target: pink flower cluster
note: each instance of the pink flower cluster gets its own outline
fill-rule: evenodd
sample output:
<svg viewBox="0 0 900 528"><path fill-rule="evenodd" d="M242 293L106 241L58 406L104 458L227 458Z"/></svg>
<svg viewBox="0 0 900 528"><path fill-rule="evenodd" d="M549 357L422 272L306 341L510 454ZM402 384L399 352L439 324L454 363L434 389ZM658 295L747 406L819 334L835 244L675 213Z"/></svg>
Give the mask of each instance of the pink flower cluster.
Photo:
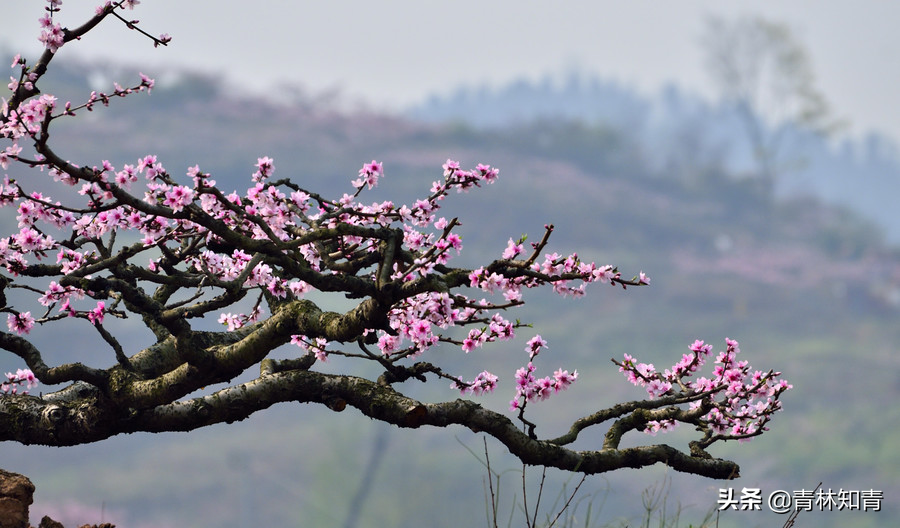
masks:
<svg viewBox="0 0 900 528"><path fill-rule="evenodd" d="M564 256L555 253L545 254L542 263L533 262L530 266L531 274L509 278L495 272L490 273L483 267L474 270L469 276L471 288L479 288L488 293L501 292L508 301L520 301L522 297L521 288L535 288L550 283L554 292L563 296L581 297L585 294L587 284L592 282L609 283L621 280L621 275L611 265L597 266L594 262L589 263L581 262L576 253ZM515 243L511 238L507 248L503 254L503 258L508 259L522 253L521 243ZM649 284L649 278L642 274L641 284ZM569 284L576 279L579 283L576 287Z"/></svg>
<svg viewBox="0 0 900 528"><path fill-rule="evenodd" d="M510 403L510 411L523 411L528 402L546 400L553 394L567 389L578 377L577 371L570 373L566 370L558 369L552 375L537 379L534 375L536 368L531 360L526 365L515 372L516 388L515 396ZM548 343L538 334L527 342L525 349L529 354L529 359L533 360Z"/></svg>
<svg viewBox="0 0 900 528"><path fill-rule="evenodd" d="M368 190L377 186L378 180L383 174L383 169L382 164L372 159L372 162L364 165L359 171L359 178L352 182L353 186L360 190L363 186L368 186Z"/></svg>
<svg viewBox="0 0 900 528"><path fill-rule="evenodd" d="M50 52L55 53L63 45L65 35L63 29L59 23L54 24L52 20L51 14L46 14L39 19L42 30L39 39ZM58 0L55 4L61 4Z"/></svg>
<svg viewBox="0 0 900 528"><path fill-rule="evenodd" d="M274 164L272 159L267 156L266 157L258 158L257 163L257 170L251 177L252 181L259 183L264 181L269 178L274 171Z"/></svg>
<svg viewBox="0 0 900 528"><path fill-rule="evenodd" d="M766 424L773 413L783 408L778 396L793 386L783 379L778 379L780 372L752 370L747 361L737 359L740 349L737 341L726 338L726 350L716 356L711 378L701 377L694 380L687 380L703 366L712 353L712 346L698 340L689 346L690 354L683 354L682 359L665 372L658 372L653 364L637 363L630 354L625 354L622 362L614 361L629 382L646 390L650 399L665 397L688 397L690 410L706 405L710 409L702 418L702 422L708 425L712 433L728 438L745 441L767 429ZM674 429L678 423L674 420L650 421L644 432L654 434Z"/></svg>
<svg viewBox="0 0 900 528"><path fill-rule="evenodd" d="M487 371L483 371L473 380L465 383L461 380L451 383L451 388L460 391L462 395L472 394L478 396L484 394L493 392L498 383L498 377Z"/></svg>
<svg viewBox="0 0 900 528"><path fill-rule="evenodd" d="M41 96L21 103L16 109L6 109L7 118L0 122L0 137L10 138L14 140L30 135L39 133L42 125L56 105L56 97L49 94L42 94ZM17 155L21 150L15 141L12 145L4 149L4 155L8 164L9 157ZM12 91L17 89L19 81L14 80L8 85Z"/></svg>
<svg viewBox="0 0 900 528"><path fill-rule="evenodd" d="M328 352L326 349L329 343L326 339L320 338L310 339L304 336L298 335L294 335L291 339L291 344L295 344L303 350L313 352L317 360L323 362L327 361Z"/></svg>
<svg viewBox="0 0 900 528"><path fill-rule="evenodd" d="M67 314L67 316L72 317L76 316L77 312L71 307L71 299L80 300L85 297L85 293L82 289L71 286L61 286L55 281L51 281L48 288L38 300L41 305L50 308L61 302L59 312ZM64 263L62 267L64 274L67 266ZM94 311L94 318L96 319L97 315ZM99 307L102 313L103 307Z"/></svg>
<svg viewBox="0 0 900 528"><path fill-rule="evenodd" d="M257 322L262 312L262 307L256 304L249 314L239 313L241 314L223 313L219 315L218 322L226 327L228 331L233 331L246 325Z"/></svg>
<svg viewBox="0 0 900 528"><path fill-rule="evenodd" d="M8 314L7 319L7 325L10 331L20 335L29 334L35 324L35 320L30 311L16 314Z"/></svg>
<svg viewBox="0 0 900 528"><path fill-rule="evenodd" d="M19 386L25 385L25 389L20 394L28 394L28 391L38 385L38 381L33 373L30 369L18 369L15 373L7 372L5 375L7 379L0 384L0 392L7 394L17 394Z"/></svg>

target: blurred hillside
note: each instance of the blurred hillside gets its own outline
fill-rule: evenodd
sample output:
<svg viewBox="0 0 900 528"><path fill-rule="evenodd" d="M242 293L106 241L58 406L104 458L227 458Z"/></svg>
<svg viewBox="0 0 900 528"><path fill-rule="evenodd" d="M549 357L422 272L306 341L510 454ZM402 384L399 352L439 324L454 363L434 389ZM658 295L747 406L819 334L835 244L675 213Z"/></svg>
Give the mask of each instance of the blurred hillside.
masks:
<svg viewBox="0 0 900 528"><path fill-rule="evenodd" d="M464 123L482 130L499 129L547 120L566 120L614 129L642 153L644 169L676 179L690 179L712 168L722 169L734 177L751 177L755 169L754 156L737 108L725 102L715 103L670 84L653 95L642 94L616 81L571 72L564 75L548 75L537 81L519 80L498 88L463 86L448 97L432 97L407 112L408 117L427 123ZM896 197L900 194L900 157L896 140L872 131L857 139L844 137L822 138L788 122L784 130L767 130L786 136L784 167L775 186L780 197L812 197L830 204L848 207L862 217L877 223L893 243L900 242L900 217L895 206Z"/></svg>
<svg viewBox="0 0 900 528"><path fill-rule="evenodd" d="M226 191L246 188L258 156L274 157L277 177L290 177L309 189L336 197L347 191L361 164L374 158L385 163L386 179L368 198L408 202L426 193L447 157L469 166L481 162L502 168L497 185L448 199L444 214L460 216L465 251L456 263L469 266L500 255L509 237L540 236L546 223L556 225L549 251L578 251L584 259L617 265L627 277L645 270L653 279L649 289L595 289L578 302L537 294L519 315L549 340L551 353L538 368L577 367L582 376L574 388L534 410L540 436L554 436L566 422L618 401L643 397L643 392L628 385L608 359L627 353L658 365L672 364L697 337L721 347L725 336L740 340L745 357L756 367L781 369L794 386L770 432L746 445L717 447L713 453L742 463L743 478L724 484L673 474L670 502L684 504L683 521L697 523L715 502L718 488L811 489L815 487L883 490L886 500L881 514L837 512L801 515L797 526L885 526L900 519L900 451L895 442L900 413L891 403L900 395L897 316L900 303L900 251L882 235L887 228L847 207L825 204L823 192L795 196L784 182L774 194L743 172L739 150L712 130L724 122L718 109L672 90L672 110L659 118L659 105L616 86L594 83L595 94L611 93L606 116L586 110L553 111L555 101L578 101L549 87L545 101L537 97L543 86L512 85L533 98L489 93L475 108L499 108L502 100L519 113L500 118L438 101L407 118L362 112L341 113L326 103L300 95L283 103L234 98L212 78L179 71L160 77L152 94L120 100L57 126L53 139L61 156L88 165L108 159L117 167L153 152L173 176L198 163ZM464 430L388 430L348 412L341 415L309 406L282 405L239 423L190 433L123 437L91 446L60 449L0 445L4 468L31 476L38 488L34 513L65 507L93 516L102 509L121 526L341 526L372 452L380 462L358 526L451 526L482 523L484 468L467 450L481 451L480 438ZM660 471L618 473L590 478L584 489L598 523L635 522L641 513L640 492L667 476ZM466 377L487 365L502 377L499 394L484 401L503 410L513 392L509 380L522 359L524 339L477 357L463 357L454 350L439 350L432 361ZM64 100L81 101L93 89L136 78L136 70L112 65L59 65L42 88ZM74 329L64 342L55 337L37 343L57 362L79 357L89 364L110 364L113 356ZM854 143L847 149L804 150L810 172L820 167L894 166L883 148L859 157ZM723 515L718 526L781 526L782 517L760 513ZM442 384L408 384L413 396L429 400L457 397ZM496 469L520 469L494 447L491 456ZM656 441L684 445L691 432L680 431ZM522 484L511 476L504 497L516 496ZM358 369L334 359L326 369ZM554 496L565 476L552 474ZM578 441L596 448L596 433ZM18 168L9 176L35 179ZM831 176L804 171L817 182ZM18 368L4 358L2 369Z"/></svg>

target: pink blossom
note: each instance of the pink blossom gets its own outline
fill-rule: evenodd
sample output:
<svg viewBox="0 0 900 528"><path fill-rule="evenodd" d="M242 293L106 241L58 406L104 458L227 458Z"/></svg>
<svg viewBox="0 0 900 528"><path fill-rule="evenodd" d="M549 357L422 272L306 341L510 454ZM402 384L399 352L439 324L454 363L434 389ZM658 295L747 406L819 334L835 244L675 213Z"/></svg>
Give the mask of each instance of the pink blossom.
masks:
<svg viewBox="0 0 900 528"><path fill-rule="evenodd" d="M451 176L454 172L460 168L459 163L453 160L448 159L443 166L444 172L444 176L447 177Z"/></svg>
<svg viewBox="0 0 900 528"><path fill-rule="evenodd" d="M138 160L137 172L141 173L145 171L145 169L155 166L157 163L157 157L154 155L148 155Z"/></svg>
<svg viewBox="0 0 900 528"><path fill-rule="evenodd" d="M367 185L370 190L377 185L379 179L383 174L383 169L382 164L374 160L364 165L359 171L359 178L352 182L353 186L359 189Z"/></svg>
<svg viewBox="0 0 900 528"><path fill-rule="evenodd" d="M529 399L545 400L549 398L552 392L553 383L550 377L545 377L535 381L532 388Z"/></svg>
<svg viewBox="0 0 900 528"><path fill-rule="evenodd" d="M458 234L454 233L449 233L445 239L449 246L453 248L457 251L457 255L462 249L462 245L461 238Z"/></svg>
<svg viewBox="0 0 900 528"><path fill-rule="evenodd" d="M235 315L231 313L223 313L218 317L218 322L227 326L227 331L232 331L243 326L240 320L239 316Z"/></svg>
<svg viewBox="0 0 900 528"><path fill-rule="evenodd" d="M52 281L49 285L44 295L39 299L39 303L44 306L49 306L59 299L65 290L62 286L59 285L56 281Z"/></svg>
<svg viewBox="0 0 900 528"><path fill-rule="evenodd" d="M571 384L575 382L578 377L578 371L574 371L570 374L567 370L559 369L554 372L554 392L559 392L567 389Z"/></svg>
<svg viewBox="0 0 900 528"><path fill-rule="evenodd" d="M28 390L32 389L38 385L38 381L33 373L30 369L17 369L16 373L7 372L6 375L7 380L0 383L0 392L7 393L17 394L19 385L25 384L26 390L22 391L22 394L28 394Z"/></svg>
<svg viewBox="0 0 900 528"><path fill-rule="evenodd" d="M35 230L29 227L30 228L23 228L14 238L15 242L25 251L31 251L42 247L43 237Z"/></svg>
<svg viewBox="0 0 900 528"><path fill-rule="evenodd" d="M285 287L285 283L283 280L276 278L272 278L267 285L267 289L271 295L272 295L276 298L285 298L287 295L287 291Z"/></svg>
<svg viewBox="0 0 900 528"><path fill-rule="evenodd" d="M30 389L36 387L38 383L36 377L30 369L17 369L15 376L20 382L23 381L27 384L27 388Z"/></svg>
<svg viewBox="0 0 900 528"><path fill-rule="evenodd" d="M704 341L699 340L695 340L695 341L689 348L696 353L700 353L709 354L713 346L704 344Z"/></svg>
<svg viewBox="0 0 900 528"><path fill-rule="evenodd" d="M463 382L459 377L459 381L451 383L451 388L459 390L462 395L471 394L478 396L484 394L493 392L497 386L498 380L497 376L487 371L483 371L476 376L475 380L467 383Z"/></svg>
<svg viewBox="0 0 900 528"><path fill-rule="evenodd" d="M513 259L517 256L523 252L523 246L521 243L517 243L510 237L507 247L502 254L502 258L507 259Z"/></svg>
<svg viewBox="0 0 900 528"><path fill-rule="evenodd" d="M652 420L648 422L644 432L654 437L657 433L661 432L665 433L674 430L679 424L674 420Z"/></svg>
<svg viewBox="0 0 900 528"><path fill-rule="evenodd" d="M293 281L288 284L288 288L295 297L301 297L305 293L311 290L312 288L309 284L303 281Z"/></svg>
<svg viewBox="0 0 900 528"><path fill-rule="evenodd" d="M482 179L489 184L495 183L499 173L499 169L490 167L490 165L478 164L475 170L480 173Z"/></svg>
<svg viewBox="0 0 900 528"><path fill-rule="evenodd" d="M547 342L538 334L528 341L525 349L529 354L530 359L533 359L539 352L542 348L547 346Z"/></svg>
<svg viewBox="0 0 900 528"><path fill-rule="evenodd" d="M165 193L165 199L162 204L172 208L176 212L180 211L193 201L194 191L186 187L180 186L173 187Z"/></svg>
<svg viewBox="0 0 900 528"><path fill-rule="evenodd" d="M378 342L378 346L381 351L383 355L387 356L396 351L398 345L400 341L399 337L386 334L382 334L379 338Z"/></svg>
<svg viewBox="0 0 900 528"><path fill-rule="evenodd" d="M700 377L692 383L692 388L697 392L703 392L712 391L716 385L714 381L705 377Z"/></svg>
<svg viewBox="0 0 900 528"><path fill-rule="evenodd" d="M316 338L312 341L307 336L299 335L292 335L290 343L296 345L302 349L313 353L318 361L327 362L328 358L328 352L326 349L328 342L325 338Z"/></svg>
<svg viewBox="0 0 900 528"><path fill-rule="evenodd" d="M671 383L657 379L653 379L648 383L647 387L647 391L650 399L654 399L663 395L669 391L672 387Z"/></svg>
<svg viewBox="0 0 900 528"><path fill-rule="evenodd" d="M603 283L609 283L616 275L612 266L606 265L593 270L592 275L594 280Z"/></svg>
<svg viewBox="0 0 900 528"><path fill-rule="evenodd" d="M139 73L142 82L142 86L146 88L149 94L155 84L155 80L149 77L142 73Z"/></svg>
<svg viewBox="0 0 900 528"><path fill-rule="evenodd" d="M254 182L261 182L268 178L274 171L274 167L273 160L267 156L266 157L258 158L257 163L257 171L253 174L252 178Z"/></svg>
<svg viewBox="0 0 900 528"><path fill-rule="evenodd" d="M64 43L64 33L60 24L53 24L52 20L49 14L45 14L39 21L43 29L39 38L39 39L51 53L55 53Z"/></svg>
<svg viewBox="0 0 900 528"><path fill-rule="evenodd" d="M429 322L425 320L419 320L414 322L411 328L410 333L412 339L417 341L426 339L431 332L431 326Z"/></svg>
<svg viewBox="0 0 900 528"><path fill-rule="evenodd" d="M104 317L105 303L102 301L98 301L96 307L88 312L87 316L91 323L95 325L102 324Z"/></svg>
<svg viewBox="0 0 900 528"><path fill-rule="evenodd" d="M9 314L7 318L7 325L10 331L12 331L20 335L29 334L35 323L35 319L31 315L30 311L29 311L18 314Z"/></svg>
<svg viewBox="0 0 900 528"><path fill-rule="evenodd" d="M13 144L7 147L2 151L0 151L0 168L6 170L9 166L10 160L17 157L21 153L22 149L17 142L13 142Z"/></svg>
<svg viewBox="0 0 900 528"><path fill-rule="evenodd" d="M116 184L127 189L127 188L131 187L131 184L137 181L137 177L134 173L134 165L125 165L120 171L116 173L115 180Z"/></svg>

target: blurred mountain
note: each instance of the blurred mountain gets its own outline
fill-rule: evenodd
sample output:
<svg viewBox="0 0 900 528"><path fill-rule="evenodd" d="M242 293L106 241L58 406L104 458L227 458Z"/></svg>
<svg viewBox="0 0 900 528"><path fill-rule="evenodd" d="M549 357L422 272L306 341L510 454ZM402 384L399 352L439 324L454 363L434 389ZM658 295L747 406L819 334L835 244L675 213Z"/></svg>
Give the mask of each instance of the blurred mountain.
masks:
<svg viewBox="0 0 900 528"><path fill-rule="evenodd" d="M737 177L753 176L754 156L735 107L710 101L670 84L656 94L646 95L615 81L572 72L562 76L546 76L539 81L517 80L495 89L484 87L460 87L451 95L443 97L432 96L406 113L411 119L432 124L464 123L479 129L497 129L549 120L567 120L615 130L643 148L645 166L668 177L683 179L715 166ZM825 138L808 133L801 128L788 125L781 130L767 130L771 134L778 133L787 136L775 191L781 196L806 196L848 208L878 224L891 242L900 242L900 214L894 204L900 193L900 160L896 140L872 131L860 139Z"/></svg>
<svg viewBox="0 0 900 528"><path fill-rule="evenodd" d="M246 189L258 156L274 157L276 175L335 199L350 190L359 166L374 158L385 163L386 178L362 199L407 203L426 193L448 157L470 166L483 161L502 168L498 184L447 199L442 214L459 217L465 252L453 263L474 266L501 254L509 237L540 237L547 223L557 226L547 250L617 265L627 277L644 270L653 278L650 288L596 288L577 301L536 294L518 315L551 343L538 369L578 367L581 377L573 389L534 409L539 435L556 436L569 421L620 401L645 396L625 382L608 359L627 353L665 369L698 337L721 347L725 336L738 339L754 367L779 369L794 386L768 434L743 446L721 446L712 453L741 462L744 476L735 482L713 482L660 471L620 472L590 479L582 490L594 510L593 527L610 523L637 524L642 489L670 478L670 503L691 506L680 517L696 524L716 501L718 488L813 489L819 481L827 488L882 490L886 498L900 495L900 452L895 443L900 412L891 402L900 396L897 317L900 304L900 252L874 223L848 206L829 205L815 195L795 195L785 181L774 194L733 161L727 111L670 88L661 100L650 100L613 84L580 81L561 90L570 96L509 102L507 119L480 123L461 108L426 121L424 109L406 117L339 111L325 102L298 95L288 102L234 97L216 78L185 72L161 74L152 94L113 100L109 106L57 124L52 138L62 156L88 166L108 159L117 167L153 152L173 176L198 163L226 191ZM0 446L4 468L29 475L37 484L35 514L70 509L83 515L76 522L114 521L123 526L295 526L340 526L371 455L383 460L358 525L364 526L451 526L481 522L484 468L472 453L484 452L479 436L464 430L383 431L351 410L341 415L310 406L281 405L236 424L208 428L187 434L135 435L65 450L7 444ZM508 381L524 357L522 335L517 342L477 355L441 348L428 360L467 377L486 367L501 375L501 387L484 404L504 410L513 391ZM137 70L121 65L58 63L42 89L77 104L91 90L137 81ZM86 330L75 324L64 340L33 332L49 363L77 360L104 367L115 360ZM822 147L835 171L880 166L885 180L895 171L887 141ZM886 526L900 518L897 505L887 499L881 514L836 512L800 516L812 526ZM456 98L488 116L515 97L481 92ZM458 397L444 384L407 382L401 388L426 401ZM780 516L727 513L719 526L781 525ZM599 106L595 117L573 106L570 114L553 115L553 100L578 100L579 89ZM22 169L10 167L9 175L54 197L64 191ZM522 467L491 446L492 467L511 473ZM514 474L503 489L505 513L518 510L509 502L522 485ZM559 88L517 83L518 94L557 93ZM145 335L125 327L119 340L138 348ZM362 367L335 358L322 368L345 373ZM655 440L683 447L691 432L679 431ZM546 487L555 496L567 476L552 472ZM600 433L578 440L587 448L597 448ZM3 357L0 368L11 370L21 366ZM822 165L811 156L806 172Z"/></svg>

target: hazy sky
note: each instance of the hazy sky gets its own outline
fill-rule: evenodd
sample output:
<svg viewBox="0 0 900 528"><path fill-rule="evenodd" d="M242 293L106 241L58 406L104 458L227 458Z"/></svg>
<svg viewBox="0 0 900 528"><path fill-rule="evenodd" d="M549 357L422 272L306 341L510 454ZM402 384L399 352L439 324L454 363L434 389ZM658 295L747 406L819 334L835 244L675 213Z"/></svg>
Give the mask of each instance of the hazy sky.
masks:
<svg viewBox="0 0 900 528"><path fill-rule="evenodd" d="M168 0L145 0L131 13L151 34L168 33L175 38L168 49L154 49L149 42L112 20L61 52L93 57L112 57L138 63L150 75L158 65L174 64L212 71L225 71L232 80L251 89L275 89L282 80L301 84L313 92L336 88L350 100L363 99L376 108L399 108L422 100L429 93L448 93L460 84L495 86L520 76L537 78L548 72L558 74L573 68L614 78L650 94L668 81L713 96L704 70L699 41L706 15L758 14L790 24L810 52L820 85L839 115L849 120L851 134L876 129L900 140L900 66L897 61L900 48L900 2L877 0L840 1L836 0L665 0L595 1L457 0L451 2L354 0L327 2ZM36 56L40 46L36 39L43 0L4 2L0 38L27 56ZM59 20L73 28L87 18L99 0L65 0Z"/></svg>

